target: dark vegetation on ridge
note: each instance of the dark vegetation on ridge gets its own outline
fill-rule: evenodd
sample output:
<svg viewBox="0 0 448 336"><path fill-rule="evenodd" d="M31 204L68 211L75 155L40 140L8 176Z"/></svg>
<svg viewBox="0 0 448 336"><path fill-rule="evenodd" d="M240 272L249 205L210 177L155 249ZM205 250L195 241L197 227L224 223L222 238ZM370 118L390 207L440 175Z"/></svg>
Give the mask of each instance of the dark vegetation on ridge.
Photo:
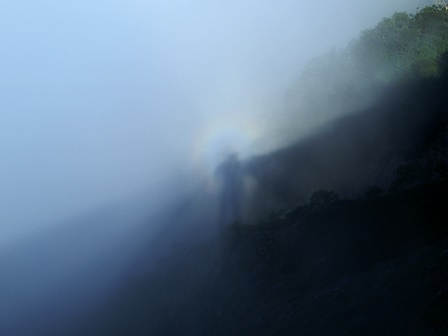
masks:
<svg viewBox="0 0 448 336"><path fill-rule="evenodd" d="M210 244L187 246L176 246L171 253L159 262L156 272L136 278L108 303L104 314L95 317L89 326L95 326L93 334L123 335L127 333L138 335L296 335L326 335L330 334L353 335L445 335L447 331L448 305L448 215L446 208L448 199L447 160L439 160L440 150L446 154L446 144L436 149L432 146L393 170L388 188L371 186L354 199L343 199L335 191L321 190L313 193L306 204L271 213L270 217L257 225L235 224L226 229L217 241ZM447 137L446 129L441 128L440 136ZM446 78L433 81L442 83Z"/></svg>
<svg viewBox="0 0 448 336"><path fill-rule="evenodd" d="M414 15L399 13L383 21L374 29L364 32L360 39L349 47L353 73L360 71L370 82L362 86L350 75L344 85L336 87L347 91L326 95L325 99L333 100L336 94L344 109L344 96L357 100L374 85L377 89L375 101L368 105L347 103L360 109L334 120L317 133L270 154L258 157L246 163L245 169L257 182L257 188L249 207L256 224L233 223L214 240L195 244L175 244L150 272L137 275L125 282L96 314L90 314L77 323L78 327L59 333L68 335L342 335L448 335L448 139L448 11L442 6L426 7Z"/></svg>
<svg viewBox="0 0 448 336"><path fill-rule="evenodd" d="M400 188L407 184L424 183L443 175L446 168L446 130L448 82L445 75L436 79L432 78L416 80L402 84L389 84L387 90L375 104L359 113L350 114L328 124L316 134L287 147L270 154L256 158L247 164L247 169L258 180L258 191L252 199L254 209L252 211L272 209L272 207L289 207L294 204L307 202L312 192L321 189L336 190L345 197L356 197L362 194L368 186L375 185L383 189L392 188ZM414 181L406 181L406 174L414 175Z"/></svg>

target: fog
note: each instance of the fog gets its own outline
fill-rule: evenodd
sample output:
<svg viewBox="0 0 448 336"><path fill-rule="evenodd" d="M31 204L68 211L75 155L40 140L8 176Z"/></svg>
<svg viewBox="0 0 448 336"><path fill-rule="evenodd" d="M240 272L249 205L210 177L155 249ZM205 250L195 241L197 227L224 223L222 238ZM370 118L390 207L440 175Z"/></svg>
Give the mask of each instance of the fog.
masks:
<svg viewBox="0 0 448 336"><path fill-rule="evenodd" d="M163 230L157 225L169 221L155 219L167 206L212 180L216 169L229 151L237 152L243 160L274 147L280 141L270 129L281 113L286 93L309 60L333 48L343 47L362 30L375 25L381 18L399 10L414 11L421 1L296 1L181 1L78 1L74 2L17 0L0 6L0 96L0 258L11 267L10 276L0 289L7 292L16 279L36 275L41 280L27 289L31 292L50 288L53 274L63 277L86 269L92 257L102 260L112 247L120 246L130 254L135 232ZM68 243L75 235L92 239L82 256L58 260L66 266L42 275L37 266L46 264L61 243L65 250L79 251L81 247L54 241L64 236ZM20 259L29 244L31 251L42 251L42 244L49 250L36 263L31 259ZM97 276L98 283L114 273L108 270ZM15 271L14 265L20 262L24 270ZM33 244L37 236L46 243ZM299 127L306 130L307 124L303 120ZM99 226L101 230L89 231L92 226ZM113 208L114 215L104 216ZM126 267L125 257L119 267Z"/></svg>
<svg viewBox="0 0 448 336"><path fill-rule="evenodd" d="M335 46L343 46L361 30L373 25L382 17L404 6L404 1L379 1L373 2L345 1L336 5L331 2L275 1L232 1L221 4L202 1L182 1L80 2L73 4L61 4L54 1L29 2L17 1L2 5L1 24L2 37L1 120L1 227L2 245L45 226L112 200L121 199L145 190L161 190L164 181L179 173L178 167L192 168L202 164L205 154L210 156L209 141L219 142L221 127L240 132L246 143L255 141L269 124L268 117L280 104L285 91L307 60ZM406 8L415 9L406 2Z"/></svg>

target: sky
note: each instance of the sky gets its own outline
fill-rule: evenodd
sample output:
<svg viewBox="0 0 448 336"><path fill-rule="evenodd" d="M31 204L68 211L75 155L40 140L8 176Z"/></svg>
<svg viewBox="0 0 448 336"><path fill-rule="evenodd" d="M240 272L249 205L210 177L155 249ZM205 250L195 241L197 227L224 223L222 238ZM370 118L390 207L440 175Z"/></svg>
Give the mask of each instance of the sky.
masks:
<svg viewBox="0 0 448 336"><path fill-rule="evenodd" d="M416 1L390 0L364 1L238 0L219 1L201 0L158 0L34 1L2 1L0 8L0 241L0 245L11 244L35 232L104 204L149 191L154 208L163 197L169 198L174 184L192 174L210 174L228 149L236 149L246 157L258 151L251 145L263 138L264 134L281 103L286 91L309 59L335 47L342 47L362 30L375 25L381 18L399 10L414 10Z"/></svg>

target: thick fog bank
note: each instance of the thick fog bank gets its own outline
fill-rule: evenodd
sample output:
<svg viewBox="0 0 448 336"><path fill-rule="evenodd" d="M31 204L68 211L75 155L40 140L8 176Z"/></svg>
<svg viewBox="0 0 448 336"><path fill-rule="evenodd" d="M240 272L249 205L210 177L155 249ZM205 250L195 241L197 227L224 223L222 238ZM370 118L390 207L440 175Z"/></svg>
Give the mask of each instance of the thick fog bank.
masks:
<svg viewBox="0 0 448 336"><path fill-rule="evenodd" d="M152 212L148 211L148 196L141 194L136 198L99 208L58 224L58 226L42 231L35 235L3 250L0 256L0 266L2 273L0 280L0 290L2 297L0 304L0 333L6 335L28 335L34 333L50 335L59 333L59 328L78 324L77 320L101 307L123 283L139 274L145 274L153 268L156 261L169 251L174 244L195 237L195 242L209 238L214 230L204 231L211 226L204 222L204 218L213 218L213 214L200 207L206 207L210 200L194 198L194 194L189 191L188 196L177 187L179 194L170 197L169 203L162 204ZM201 231L198 231L198 220L203 220L200 224Z"/></svg>
<svg viewBox="0 0 448 336"><path fill-rule="evenodd" d="M231 1L224 4L211 4L207 2L160 1L123 3L116 1L91 4L84 1L69 5L46 1L35 4L19 1L3 6L1 29L8 32L2 45L1 116L2 169L0 198L2 206L1 217L2 246L92 207L150 189L156 194L164 189L162 181L168 180L186 167L211 173L222 159L221 151L230 144L246 156L272 146L277 140L265 137L276 118L275 112L287 87L292 83L308 60L334 46L343 46L361 30L372 26L383 16L389 15L396 10L414 10L420 1L390 1L362 2L350 0L335 4L329 1L319 2L291 1L281 2Z"/></svg>
<svg viewBox="0 0 448 336"><path fill-rule="evenodd" d="M33 4L20 0L3 6L0 15L0 29L5 32L0 51L1 69L0 130L0 283L0 333L18 335L40 330L45 334L105 301L122 280L148 268L170 250L172 242L190 243L207 239L229 223L249 216L260 207L265 211L287 203L298 195L284 187L286 180L276 181L269 172L289 178L294 167L304 167L280 152L267 152L283 143L282 134L271 130L281 118L284 91L296 80L307 61L334 46L343 47L363 29L373 26L380 18L398 10L414 10L420 1L333 2L279 1L230 1L223 3L168 1L132 2L106 1L65 4L46 0ZM290 125L300 138L304 129L311 135L316 124L301 117L299 107L296 125ZM263 156L279 161L280 171L263 162ZM315 171L315 165L327 164L319 160L310 162L304 170ZM330 151L317 144L321 158ZM269 199L251 198L262 193L269 195ZM301 181L293 181L291 187L301 186Z"/></svg>

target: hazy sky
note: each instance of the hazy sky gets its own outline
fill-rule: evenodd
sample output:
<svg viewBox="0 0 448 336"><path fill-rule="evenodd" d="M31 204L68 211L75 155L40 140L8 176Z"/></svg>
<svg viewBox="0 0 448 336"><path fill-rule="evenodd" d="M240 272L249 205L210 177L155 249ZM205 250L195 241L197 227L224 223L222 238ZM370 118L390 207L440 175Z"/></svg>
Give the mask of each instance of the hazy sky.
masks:
<svg viewBox="0 0 448 336"><path fill-rule="evenodd" d="M414 1L386 0L369 1L235 0L220 1L202 0L107 0L85 1L13 0L1 2L0 10L0 235L4 242L107 202L152 189L158 194L167 179L189 169L211 169L219 158L219 152L229 144L244 151L249 151L251 141L262 135L267 123L256 116L273 111L279 106L283 94L308 59L335 46L342 46L364 29L398 9L414 9Z"/></svg>

